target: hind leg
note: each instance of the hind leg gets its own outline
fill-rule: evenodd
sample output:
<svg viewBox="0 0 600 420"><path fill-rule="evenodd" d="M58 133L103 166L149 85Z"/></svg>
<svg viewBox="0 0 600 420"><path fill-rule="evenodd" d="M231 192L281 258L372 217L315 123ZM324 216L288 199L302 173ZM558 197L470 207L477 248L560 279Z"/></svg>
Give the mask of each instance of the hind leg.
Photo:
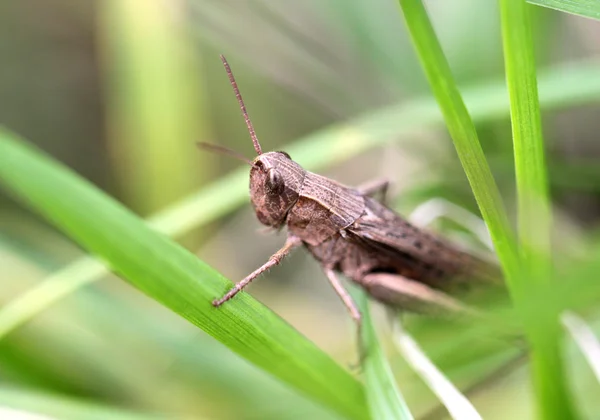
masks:
<svg viewBox="0 0 600 420"><path fill-rule="evenodd" d="M476 315L477 311L463 304L459 301L444 293L434 289L424 284L396 274L382 273L373 273L365 275L360 283L374 298L388 305L413 312L426 314L455 315Z"/></svg>

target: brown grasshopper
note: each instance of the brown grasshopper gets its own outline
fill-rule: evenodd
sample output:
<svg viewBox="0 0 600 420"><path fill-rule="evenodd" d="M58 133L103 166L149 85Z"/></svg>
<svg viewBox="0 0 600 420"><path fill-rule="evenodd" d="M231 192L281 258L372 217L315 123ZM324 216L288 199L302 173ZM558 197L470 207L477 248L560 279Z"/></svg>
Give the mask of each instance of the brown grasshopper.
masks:
<svg viewBox="0 0 600 420"><path fill-rule="evenodd" d="M250 198L258 220L267 227L280 228L287 225L288 236L284 246L269 258L266 263L239 282L221 298L214 300L213 305L217 308L234 297L262 273L277 265L294 249L303 244L320 263L326 276L360 328L361 314L336 274L340 272L361 286L375 299L387 305L415 312L461 312L469 309L450 295L477 280L490 283L499 278L497 269L494 265L460 250L455 246L412 224L371 196L381 192L385 200L388 182L377 182L355 188L345 186L325 177L306 171L285 152L276 151L263 153L231 70L225 58L220 56L238 101L257 155L252 161L243 158L250 166ZM236 152L201 143L201 147L220 151L240 157Z"/></svg>

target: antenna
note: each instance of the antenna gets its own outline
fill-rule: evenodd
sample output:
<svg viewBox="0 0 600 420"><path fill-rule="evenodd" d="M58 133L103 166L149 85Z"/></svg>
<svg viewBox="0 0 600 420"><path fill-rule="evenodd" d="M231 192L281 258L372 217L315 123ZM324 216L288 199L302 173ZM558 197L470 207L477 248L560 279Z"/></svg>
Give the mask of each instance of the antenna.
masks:
<svg viewBox="0 0 600 420"><path fill-rule="evenodd" d="M230 67L224 55L220 55L221 60L224 66L228 76L231 85L233 89L241 110L243 115L251 138L254 146L254 148L258 155L262 155L262 150L257 137L253 126L248 114L243 100L234 77Z"/></svg>
<svg viewBox="0 0 600 420"><path fill-rule="evenodd" d="M202 149L216 153L218 153L229 156L242 161L254 167L254 163L249 159L237 152L231 149L221 146L209 143L203 142L196 142L197 146Z"/></svg>

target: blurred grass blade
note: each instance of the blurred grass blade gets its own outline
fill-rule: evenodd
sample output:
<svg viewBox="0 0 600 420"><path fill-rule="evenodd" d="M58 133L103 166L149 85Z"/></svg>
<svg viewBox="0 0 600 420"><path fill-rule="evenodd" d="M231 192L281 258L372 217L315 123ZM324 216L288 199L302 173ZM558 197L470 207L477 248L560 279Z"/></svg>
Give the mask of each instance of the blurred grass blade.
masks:
<svg viewBox="0 0 600 420"><path fill-rule="evenodd" d="M426 74L431 88L441 109L445 121L483 217L486 222L507 281L510 285L517 274L519 269L518 256L506 213L498 190L478 139L474 125L456 85L451 71L421 0L399 0L403 15L413 43Z"/></svg>
<svg viewBox="0 0 600 420"><path fill-rule="evenodd" d="M567 311L562 314L561 319L563 326L567 329L575 343L581 351L597 379L600 383L600 342L591 327L584 320L574 313L569 311Z"/></svg>
<svg viewBox="0 0 600 420"><path fill-rule="evenodd" d="M186 5L184 0L159 1L107 0L98 4L98 27L101 65L103 69L111 160L127 204L138 212L144 214L158 209L190 192L209 173L212 159L207 154L189 153L194 140L210 138L210 122L202 102L204 98L201 82L202 78L196 47L186 28Z"/></svg>
<svg viewBox="0 0 600 420"><path fill-rule="evenodd" d="M392 106L366 115L352 123L333 127L311 135L291 145L287 150L308 168L313 170L344 160L365 150L387 142L396 141L416 130L435 127L443 122L436 103L430 98L416 98L404 104ZM171 236L178 237L235 209L247 201L247 168L242 168L161 211L149 220L150 225L157 230ZM100 267L100 263L91 263L91 258L82 258L44 280L39 286L46 295L44 300L38 299L40 292L31 291L16 299L0 311L0 338L21 325L67 294L88 283L101 278L109 271ZM540 79L542 101L549 109L600 101L600 78L596 77L600 69L600 63L584 62L567 68L561 67L549 70ZM507 115L508 103L502 83L488 82L481 86L465 89L465 100L474 119L481 121L500 119ZM87 270L82 269L77 275L71 273L79 270L78 264L91 264Z"/></svg>
<svg viewBox="0 0 600 420"><path fill-rule="evenodd" d="M56 302L83 286L101 279L109 273L110 269L93 257L83 257L47 277L37 286L22 294L0 309L0 340L12 331L19 327ZM199 226L203 225L232 210L242 204L246 197L241 189L239 194L232 194L224 195L223 191L231 185L241 185L247 178L245 171L238 171L222 178L203 189L199 193L182 200L175 205L149 219L149 225L159 232L174 236L180 236Z"/></svg>
<svg viewBox="0 0 600 420"><path fill-rule="evenodd" d="M94 403L86 402L62 396L23 389L2 385L0 389L0 405L17 410L24 410L37 413L45 419L78 420L99 420L103 419L120 420L168 420L175 420L180 417L170 415L168 416L140 413ZM0 411L0 419L28 420L25 416L19 417L6 414Z"/></svg>
<svg viewBox="0 0 600 420"><path fill-rule="evenodd" d="M532 4L549 8L581 16L600 20L600 1L596 0L526 0Z"/></svg>
<svg viewBox="0 0 600 420"><path fill-rule="evenodd" d="M137 288L202 329L240 355L313 399L350 418L363 419L367 417L363 390L359 383L329 357L280 318L247 294L240 294L235 301L216 310L210 302L232 284L188 251L153 230L124 207L66 168L25 144L6 131L0 131L0 183L46 217L85 248L102 259L115 271Z"/></svg>
<svg viewBox="0 0 600 420"><path fill-rule="evenodd" d="M473 235L484 245L491 251L493 251L493 245L487 227L482 219L464 208L442 198L435 197L421 204L412 211L408 218L410 222L420 227L425 227L441 217L451 221L464 228Z"/></svg>
<svg viewBox="0 0 600 420"><path fill-rule="evenodd" d="M81 259L54 273L37 286L29 290L19 297L4 305L0 311L0 340L9 333L61 298L107 274L107 267L93 258L81 258Z"/></svg>
<svg viewBox="0 0 600 420"><path fill-rule="evenodd" d="M468 399L453 385L451 381L444 376L431 361L410 335L404 331L399 318L394 319L394 327L393 338L399 351L407 362L441 401L448 411L452 418L463 420L480 420L483 419Z"/></svg>
<svg viewBox="0 0 600 420"><path fill-rule="evenodd" d="M357 290L353 294L360 308L363 319L361 340L363 340L366 355L362 365L365 379L365 392L372 419L383 420L390 420L413 419L404 399L397 387L396 382L384 353L381 347L371 320L368 298L363 290Z"/></svg>
<svg viewBox="0 0 600 420"><path fill-rule="evenodd" d="M552 277L551 256L551 216L548 180L546 171L544 145L537 88L536 71L529 14L530 5L521 0L500 0L501 23L507 83L509 92L516 175L518 210L518 226L522 271L517 279L513 279L512 293L517 309L524 308L524 298L530 294L536 294L539 285L549 282ZM562 338L557 313L540 322L523 319L527 338L531 346L531 361L533 381L537 399L537 408L540 416L545 419L564 419L573 417L573 410L564 375L561 347Z"/></svg>

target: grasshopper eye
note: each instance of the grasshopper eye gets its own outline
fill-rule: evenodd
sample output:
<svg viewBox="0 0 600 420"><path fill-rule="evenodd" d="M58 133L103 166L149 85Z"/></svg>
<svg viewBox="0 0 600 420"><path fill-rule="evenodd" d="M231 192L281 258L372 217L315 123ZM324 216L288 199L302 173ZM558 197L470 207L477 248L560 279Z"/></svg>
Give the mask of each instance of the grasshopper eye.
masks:
<svg viewBox="0 0 600 420"><path fill-rule="evenodd" d="M272 168L268 170L268 175L265 182L265 185L268 193L273 195L277 195L281 194L284 190L285 186L283 178L281 174L276 169Z"/></svg>

